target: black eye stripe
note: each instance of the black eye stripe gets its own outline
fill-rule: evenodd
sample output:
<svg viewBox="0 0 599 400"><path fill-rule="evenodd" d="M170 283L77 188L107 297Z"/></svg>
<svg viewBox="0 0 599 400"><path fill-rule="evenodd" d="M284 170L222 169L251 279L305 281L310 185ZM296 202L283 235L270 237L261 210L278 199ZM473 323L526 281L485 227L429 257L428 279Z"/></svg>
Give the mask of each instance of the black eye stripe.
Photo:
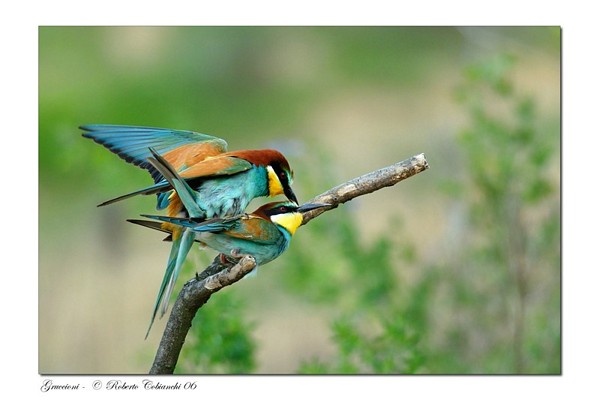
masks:
<svg viewBox="0 0 599 400"><path fill-rule="evenodd" d="M266 211L267 215L276 215L283 214L295 211L295 209L296 208L285 205L281 205Z"/></svg>
<svg viewBox="0 0 599 400"><path fill-rule="evenodd" d="M285 171L281 169L280 165L271 165L275 173L281 182L281 183L285 183L288 182L288 177Z"/></svg>

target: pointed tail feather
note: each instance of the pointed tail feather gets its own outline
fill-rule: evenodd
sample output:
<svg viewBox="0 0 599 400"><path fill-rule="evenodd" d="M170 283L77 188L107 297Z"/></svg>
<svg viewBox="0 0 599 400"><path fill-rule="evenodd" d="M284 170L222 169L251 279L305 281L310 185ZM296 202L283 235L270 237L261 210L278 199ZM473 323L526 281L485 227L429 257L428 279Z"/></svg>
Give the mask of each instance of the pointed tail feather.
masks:
<svg viewBox="0 0 599 400"><path fill-rule="evenodd" d="M153 215L142 214L141 216L154 219L160 221L166 222L184 227L189 228L195 232L210 232L215 233L224 231L232 228L243 215L225 218L216 218L198 222L192 219Z"/></svg>
<svg viewBox="0 0 599 400"><path fill-rule="evenodd" d="M173 241L173 236L171 231L167 229L164 229L163 224L159 222L153 221L134 219L127 219L128 222L166 233L169 235L162 240L168 242ZM203 243L201 241L196 239L195 241L199 243ZM169 218L167 217L163 217L164 219ZM164 221L169 222L170 220ZM157 216L160 217L162 216ZM172 222L175 223L177 222Z"/></svg>
<svg viewBox="0 0 599 400"><path fill-rule="evenodd" d="M161 182L146 188L131 192L106 201L98 205L98 207L104 206L138 195L146 195L157 194L166 191L170 190L169 186L167 182Z"/></svg>
<svg viewBox="0 0 599 400"><path fill-rule="evenodd" d="M168 305L174 286L187 255L194 241L195 235L192 231L186 229L183 234L175 239L173 243L167 264L167 268L160 287L153 311L150 324L145 336L146 340L152 327L159 309L160 309L160 318L167 312Z"/></svg>
<svg viewBox="0 0 599 400"><path fill-rule="evenodd" d="M134 219L127 219L128 222L156 230L162 232L169 234L162 240L166 242L170 242L173 240L173 236L171 231L163 227L163 224L155 221L151 221Z"/></svg>
<svg viewBox="0 0 599 400"><path fill-rule="evenodd" d="M168 216L155 215L141 214L142 217L150 218L159 221L166 222L184 227L191 228L195 227L199 223L187 218L170 217ZM154 222L152 221L146 221L149 222Z"/></svg>
<svg viewBox="0 0 599 400"><path fill-rule="evenodd" d="M168 308L169 299L172 292L174 288L175 283L185 260L189 251L190 250L195 238L195 233L187 228L183 233L177 252L175 266L172 274L169 280L168 286L162 300L162 304L160 316L161 317L165 314Z"/></svg>
<svg viewBox="0 0 599 400"><path fill-rule="evenodd" d="M151 221L134 219L127 219L128 222L142 226L159 231L170 234L172 233L168 230L163 228L161 223L155 221Z"/></svg>
<svg viewBox="0 0 599 400"><path fill-rule="evenodd" d="M156 301L153 310L150 323L145 336L146 340L151 329L157 313L160 306L163 301L165 294L165 290L170 281L171 281L177 259L177 256L181 239L180 235L178 238L174 239L172 245L167 264L167 267L163 279L161 283ZM168 304L168 295L165 300Z"/></svg>

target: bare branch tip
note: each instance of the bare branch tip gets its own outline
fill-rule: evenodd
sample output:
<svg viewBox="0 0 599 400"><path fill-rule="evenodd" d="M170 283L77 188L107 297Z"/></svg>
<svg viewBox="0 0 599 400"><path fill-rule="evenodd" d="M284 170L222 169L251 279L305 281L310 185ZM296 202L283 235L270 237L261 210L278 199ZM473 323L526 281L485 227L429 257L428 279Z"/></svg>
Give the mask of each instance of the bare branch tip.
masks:
<svg viewBox="0 0 599 400"><path fill-rule="evenodd" d="M241 268L244 272L248 272L255 268L256 266L256 262L254 257L250 255L245 255L238 263L241 267Z"/></svg>

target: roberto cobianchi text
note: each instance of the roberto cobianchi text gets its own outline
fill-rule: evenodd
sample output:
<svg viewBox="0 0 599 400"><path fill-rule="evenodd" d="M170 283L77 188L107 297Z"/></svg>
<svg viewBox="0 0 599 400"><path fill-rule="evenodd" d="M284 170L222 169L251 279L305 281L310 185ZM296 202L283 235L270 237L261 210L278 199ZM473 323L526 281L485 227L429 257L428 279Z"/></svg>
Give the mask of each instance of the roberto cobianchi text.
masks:
<svg viewBox="0 0 599 400"><path fill-rule="evenodd" d="M198 387L197 383L192 381L182 382L175 382L163 383L148 379L144 379L138 382L132 381L110 379L105 381L94 379L88 386L81 383L72 384L70 383L57 383L50 379L45 379L40 388L41 392L58 391L75 391L92 389L97 390L131 391L142 390L194 390Z"/></svg>

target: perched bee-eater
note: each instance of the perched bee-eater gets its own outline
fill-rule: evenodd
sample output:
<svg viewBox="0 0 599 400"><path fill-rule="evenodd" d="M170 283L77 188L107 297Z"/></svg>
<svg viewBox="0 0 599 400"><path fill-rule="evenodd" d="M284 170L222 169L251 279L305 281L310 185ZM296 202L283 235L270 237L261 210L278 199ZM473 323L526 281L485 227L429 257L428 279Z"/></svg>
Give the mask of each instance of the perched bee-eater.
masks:
<svg viewBox="0 0 599 400"><path fill-rule="evenodd" d="M149 215L144 214L141 216L186 227L195 232L195 239L200 242L223 254L237 258L250 255L255 258L256 266L263 265L275 259L288 248L291 238L303 221L303 212L327 206L329 204L317 204L307 203L301 206L289 201L266 203L250 214L243 214L231 217L212 219L199 222L191 218L183 218ZM153 228L152 221L130 220L128 221Z"/></svg>
<svg viewBox="0 0 599 400"><path fill-rule="evenodd" d="M87 125L79 127L84 131L83 136L92 139L128 162L148 170L154 180L154 185L104 202L100 207L139 194L157 194L157 209L166 209L168 217L190 216L199 220L237 215L243 212L253 198L283 194L290 200L297 203L297 199L291 187L293 174L288 162L280 152L271 149L255 150L244 150L227 152L227 141L209 135L188 131L132 126L110 125ZM166 221L162 227L171 232L172 244L165 275L157 300L152 322L161 303L161 316L165 314L174 284L194 239L194 232L181 225L169 225ZM183 181L193 188L194 215L191 215L169 183L149 160L154 158L150 148L179 174Z"/></svg>
<svg viewBox="0 0 599 400"><path fill-rule="evenodd" d="M292 189L293 173L286 158L279 152L271 149L253 150L244 150L227 152L227 143L222 139L196 132L133 126L109 125L86 125L79 127L85 131L82 136L89 138L102 145L126 161L149 171L156 183L152 186L129 193L101 203L102 206L137 195L158 194L157 209L163 209L168 207L179 212L182 205L168 183L147 160L151 155L149 148L152 148L177 170L180 175L199 193L199 204L203 209L207 218L236 214L244 210L252 199L256 197L284 194L288 199L297 203L297 199ZM168 214L176 215L170 209Z"/></svg>

